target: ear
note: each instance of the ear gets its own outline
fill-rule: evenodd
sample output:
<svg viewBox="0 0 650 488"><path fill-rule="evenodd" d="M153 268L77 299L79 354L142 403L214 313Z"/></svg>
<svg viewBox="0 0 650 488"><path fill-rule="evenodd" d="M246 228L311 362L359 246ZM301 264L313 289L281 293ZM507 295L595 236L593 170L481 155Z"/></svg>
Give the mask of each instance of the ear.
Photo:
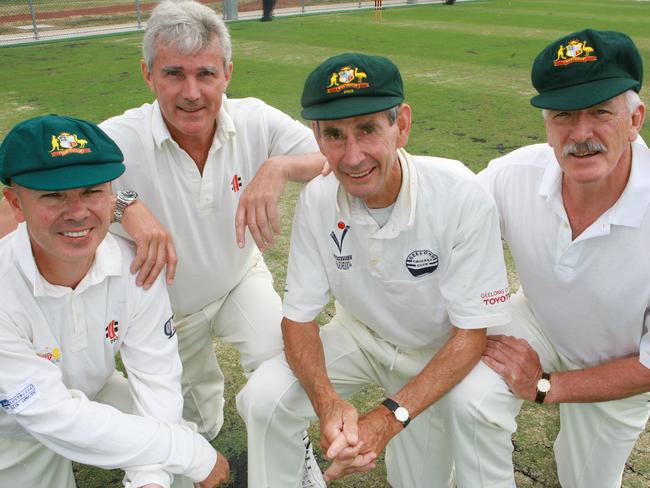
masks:
<svg viewBox="0 0 650 488"><path fill-rule="evenodd" d="M4 198L8 202L12 212L15 220L20 223L25 221L25 216L19 199L16 193L15 188L9 187L5 187L2 189Z"/></svg>
<svg viewBox="0 0 650 488"><path fill-rule="evenodd" d="M234 63L230 62L225 72L226 88L228 87L232 75L233 69L233 64Z"/></svg>
<svg viewBox="0 0 650 488"><path fill-rule="evenodd" d="M397 148L402 148L407 145L411 127L412 119L412 112L411 108L408 104L404 103L400 107L400 111L396 120L395 124L397 125L399 132L397 142Z"/></svg>
<svg viewBox="0 0 650 488"><path fill-rule="evenodd" d="M630 129L629 142L634 141L639 134L644 122L645 116L645 110L646 108L644 103L641 103L637 108L632 114L632 121Z"/></svg>
<svg viewBox="0 0 650 488"><path fill-rule="evenodd" d="M152 92L154 92L153 82L152 78L152 74L147 65L147 64L144 59L141 59L141 69L143 77L144 80Z"/></svg>

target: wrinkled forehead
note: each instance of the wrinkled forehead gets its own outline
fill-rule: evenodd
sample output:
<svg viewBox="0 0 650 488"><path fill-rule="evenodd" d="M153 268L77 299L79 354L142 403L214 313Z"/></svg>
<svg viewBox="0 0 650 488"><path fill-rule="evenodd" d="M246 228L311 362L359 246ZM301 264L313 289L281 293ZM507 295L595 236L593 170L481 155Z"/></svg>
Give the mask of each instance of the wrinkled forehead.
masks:
<svg viewBox="0 0 650 488"><path fill-rule="evenodd" d="M206 44L182 42L174 38L168 39L164 37L157 37L155 45L155 54L153 60L154 62L165 62L170 58L177 59L182 59L190 63L196 63L198 62L219 65L224 65L224 51L216 35Z"/></svg>

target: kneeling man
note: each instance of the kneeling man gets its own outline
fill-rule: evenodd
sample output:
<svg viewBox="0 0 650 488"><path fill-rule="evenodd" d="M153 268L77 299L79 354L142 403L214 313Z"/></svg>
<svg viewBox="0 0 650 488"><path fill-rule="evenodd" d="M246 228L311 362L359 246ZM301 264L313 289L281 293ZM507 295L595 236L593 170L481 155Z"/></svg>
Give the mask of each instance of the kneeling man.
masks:
<svg viewBox="0 0 650 488"><path fill-rule="evenodd" d="M334 173L311 181L299 197L293 227L282 323L286 353L262 364L239 395L237 405L249 431L249 487L299 487L304 452L300 434L315 415L320 420L321 443L329 459L336 459L324 476L330 480L354 471L368 470L387 445L388 480L393 487L449 487L455 456L458 487L494 486L476 454L478 446L490 446L491 420L479 413L463 390L463 379L469 374L487 378L475 383L488 389L501 378L479 361L486 345L486 327L505 324L510 320L509 295L495 203L461 162L440 158L412 156L405 151L411 125L411 107L404 102L402 79L397 67L387 58L349 53L330 58L314 70L307 79L302 98L303 116L311 121L317 141ZM369 411L361 414L345 400L371 383L385 387L390 397ZM336 314L322 330L314 320L332 294L336 300ZM316 465L312 466L312 486L324 486ZM467 408L455 409L458 397ZM486 396L477 390L475 398Z"/></svg>
<svg viewBox="0 0 650 488"><path fill-rule="evenodd" d="M228 478L228 463L199 435L180 424L182 411L181 366L166 287L160 278L148 292L137 286L129 268L135 253L128 242L107 233L114 205L110 182L124 172L123 155L111 139L92 123L66 117L50 115L27 120L14 128L0 145L0 180L7 186L2 190L20 224L17 230L0 241L0 426L0 486L75 488L70 460L106 468L126 469L125 486L169 488L176 473L175 486L213 487ZM128 375L128 381L116 370L115 355L119 351Z"/></svg>

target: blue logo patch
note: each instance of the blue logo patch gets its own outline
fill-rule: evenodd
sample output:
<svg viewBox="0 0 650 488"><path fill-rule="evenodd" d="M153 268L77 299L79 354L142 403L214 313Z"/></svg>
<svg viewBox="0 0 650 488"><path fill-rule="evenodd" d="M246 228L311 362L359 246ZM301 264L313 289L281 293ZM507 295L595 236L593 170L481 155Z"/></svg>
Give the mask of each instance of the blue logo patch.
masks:
<svg viewBox="0 0 650 488"><path fill-rule="evenodd" d="M405 264L407 269L415 278L423 275L432 273L438 268L439 260L438 256L431 251L427 250L414 250L407 256Z"/></svg>
<svg viewBox="0 0 650 488"><path fill-rule="evenodd" d="M164 332L166 336L170 339L174 336L176 332L176 328L173 322L173 315L165 322L164 327Z"/></svg>
<svg viewBox="0 0 650 488"><path fill-rule="evenodd" d="M35 385L28 380L28 382L19 387L17 391L5 398L0 398L0 407L8 414L16 414L18 413L36 400L40 395L39 391Z"/></svg>

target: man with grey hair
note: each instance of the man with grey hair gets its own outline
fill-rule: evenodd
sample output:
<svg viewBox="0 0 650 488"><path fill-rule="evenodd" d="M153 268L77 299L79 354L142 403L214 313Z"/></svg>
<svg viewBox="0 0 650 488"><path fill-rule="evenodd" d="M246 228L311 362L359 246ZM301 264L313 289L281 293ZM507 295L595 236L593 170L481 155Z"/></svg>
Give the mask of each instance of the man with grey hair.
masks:
<svg viewBox="0 0 650 488"><path fill-rule="evenodd" d="M524 400L560 405L560 431L554 445L560 484L565 488L619 488L626 460L646 424L650 411L650 264L647 256L650 239L650 151L638 138L646 112L638 94L642 84L642 59L632 40L623 33L587 29L564 36L547 46L534 61L531 80L539 93L530 102L543 111L548 144L529 145L491 162L479 176L495 198L500 214L502 233L511 249L522 287L512 299L514 321L497 335L488 336L484 362L504 377L510 391L497 387L483 402L491 406L495 425L502 427L502 434L495 434L489 456L493 469L501 473L505 485L513 478L511 433L516 429L515 416Z"/></svg>
<svg viewBox="0 0 650 488"><path fill-rule="evenodd" d="M114 185L119 189L134 189L172 236L179 256L175 280L169 289L179 338L179 351L183 365L184 418L197 423L200 433L213 440L223 424L224 378L214 351L213 336L233 345L239 350L244 371L248 375L264 361L282 351L281 304L260 251L273 243L275 233L279 231L277 203L287 180L307 181L322 170L324 163L310 130L285 114L255 98L229 99L225 94L232 72L230 35L223 21L214 11L196 1L163 1L156 7L148 21L143 44L142 76L157 99L100 124L124 152L127 171ZM137 242L155 242L147 247L153 255L156 240L143 236L143 229L152 227L142 206L130 206L124 211L125 229ZM243 237L247 225L256 244Z"/></svg>

